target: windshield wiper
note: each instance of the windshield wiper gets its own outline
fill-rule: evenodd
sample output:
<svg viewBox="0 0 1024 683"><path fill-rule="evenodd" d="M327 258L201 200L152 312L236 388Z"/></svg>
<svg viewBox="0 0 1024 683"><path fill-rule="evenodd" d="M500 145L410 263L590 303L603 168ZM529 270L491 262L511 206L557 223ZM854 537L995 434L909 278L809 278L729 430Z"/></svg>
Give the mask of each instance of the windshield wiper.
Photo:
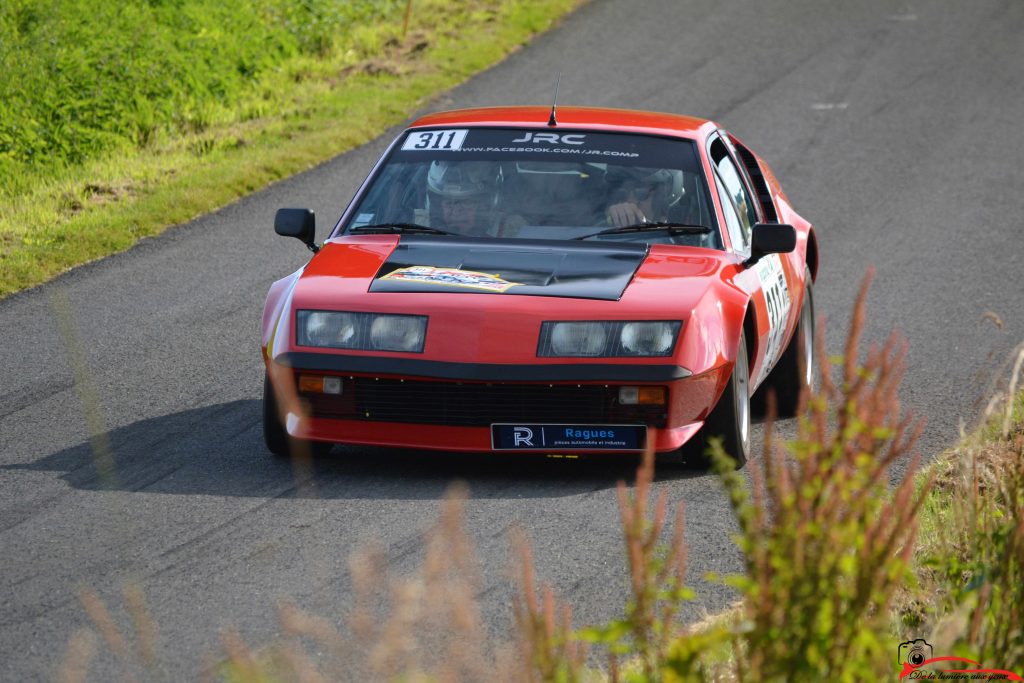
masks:
<svg viewBox="0 0 1024 683"><path fill-rule="evenodd" d="M459 236L459 234L415 223L381 223L383 224L366 225L350 228L349 233L376 233L391 234L410 233L431 234Z"/></svg>
<svg viewBox="0 0 1024 683"><path fill-rule="evenodd" d="M610 228L594 233L572 238L576 240L582 240L603 235L618 234L652 231L666 231L672 235L697 235L708 234L712 232L712 228L703 225L699 225L662 221L639 223L623 226Z"/></svg>

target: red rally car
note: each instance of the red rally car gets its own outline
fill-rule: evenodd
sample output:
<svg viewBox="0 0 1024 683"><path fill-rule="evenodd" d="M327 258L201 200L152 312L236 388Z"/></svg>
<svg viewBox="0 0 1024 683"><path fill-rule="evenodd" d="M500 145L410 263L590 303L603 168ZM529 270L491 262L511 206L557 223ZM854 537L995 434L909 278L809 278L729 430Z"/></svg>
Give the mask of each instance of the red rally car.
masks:
<svg viewBox="0 0 1024 683"><path fill-rule="evenodd" d="M650 447L667 462L702 458L708 438L719 436L740 467L749 455L752 406L769 390L775 391L779 416L793 415L801 389L810 385L814 373L812 284L818 269L818 247L813 227L795 212L765 161L712 121L662 113L592 108L505 107L446 112L422 117L392 143L321 246L314 242L314 215L306 209L280 209L275 220L276 233L301 239L315 255L304 268L272 284L263 314L262 343L265 364L264 429L268 449L278 455L324 450L337 443L473 452L514 451L548 454L635 453Z"/></svg>

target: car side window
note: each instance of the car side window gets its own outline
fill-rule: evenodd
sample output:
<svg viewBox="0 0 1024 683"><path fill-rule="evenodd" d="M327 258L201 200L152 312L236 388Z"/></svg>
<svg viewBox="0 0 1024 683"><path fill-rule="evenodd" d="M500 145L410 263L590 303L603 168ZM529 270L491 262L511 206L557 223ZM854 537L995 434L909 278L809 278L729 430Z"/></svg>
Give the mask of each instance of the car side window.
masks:
<svg viewBox="0 0 1024 683"><path fill-rule="evenodd" d="M746 251L749 247L749 242L745 237L738 212L732 200L726 191L724 183L717 171L715 173L716 185L725 218L726 226L730 236L730 240L734 249L738 251Z"/></svg>
<svg viewBox="0 0 1024 683"><path fill-rule="evenodd" d="M757 216L754 202L742 180L739 172L728 153L725 146L720 139L715 139L710 148L711 156L716 172L719 188L719 193L729 222L729 211L725 208L727 203L731 205L735 213L735 217L739 222L740 240L733 239L736 246L742 250L749 248L752 228L757 221ZM723 193L728 195L728 202L725 197L721 197Z"/></svg>

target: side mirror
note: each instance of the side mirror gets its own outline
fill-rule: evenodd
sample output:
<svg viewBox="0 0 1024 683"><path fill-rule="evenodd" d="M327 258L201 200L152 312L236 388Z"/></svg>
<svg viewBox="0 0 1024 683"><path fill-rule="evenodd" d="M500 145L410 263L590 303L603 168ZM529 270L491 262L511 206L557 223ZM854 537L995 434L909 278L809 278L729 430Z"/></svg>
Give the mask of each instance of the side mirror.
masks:
<svg viewBox="0 0 1024 683"><path fill-rule="evenodd" d="M274 228L278 235L298 238L315 254L319 249L314 241L315 235L315 213L308 209L283 208L277 210L275 217Z"/></svg>
<svg viewBox="0 0 1024 683"><path fill-rule="evenodd" d="M774 253L785 253L792 252L796 247L796 231L792 225L784 224L767 224L759 223L752 226L751 255L744 263L745 267L750 267L759 261L763 256Z"/></svg>

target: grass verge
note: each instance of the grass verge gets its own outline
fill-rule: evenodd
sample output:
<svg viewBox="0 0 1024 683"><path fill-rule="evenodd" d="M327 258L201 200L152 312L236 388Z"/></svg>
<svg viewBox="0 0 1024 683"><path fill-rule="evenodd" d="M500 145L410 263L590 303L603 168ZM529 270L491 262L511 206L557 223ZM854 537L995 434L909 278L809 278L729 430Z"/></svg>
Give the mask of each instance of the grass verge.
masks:
<svg viewBox="0 0 1024 683"><path fill-rule="evenodd" d="M937 655L956 655L1021 673L1024 668L1024 393L1016 386L1024 361L1024 345L1018 348L1009 384L990 402L983 424L942 455L930 467L936 483L927 496L920 515L920 533L914 556L915 581L896 600L892 614L892 631L904 642L924 637Z"/></svg>
<svg viewBox="0 0 1024 683"><path fill-rule="evenodd" d="M492 65L577 6L581 0L415 0L407 31L399 14L394 22L365 27L353 32L351 47L329 57L298 57L285 62L255 86L247 99L230 111L214 111L190 131L156 134L139 151L114 153L73 167L26 169L28 176L0 195L0 298L43 282L75 266L126 249L139 240L186 221L368 141L399 122L434 95Z"/></svg>

